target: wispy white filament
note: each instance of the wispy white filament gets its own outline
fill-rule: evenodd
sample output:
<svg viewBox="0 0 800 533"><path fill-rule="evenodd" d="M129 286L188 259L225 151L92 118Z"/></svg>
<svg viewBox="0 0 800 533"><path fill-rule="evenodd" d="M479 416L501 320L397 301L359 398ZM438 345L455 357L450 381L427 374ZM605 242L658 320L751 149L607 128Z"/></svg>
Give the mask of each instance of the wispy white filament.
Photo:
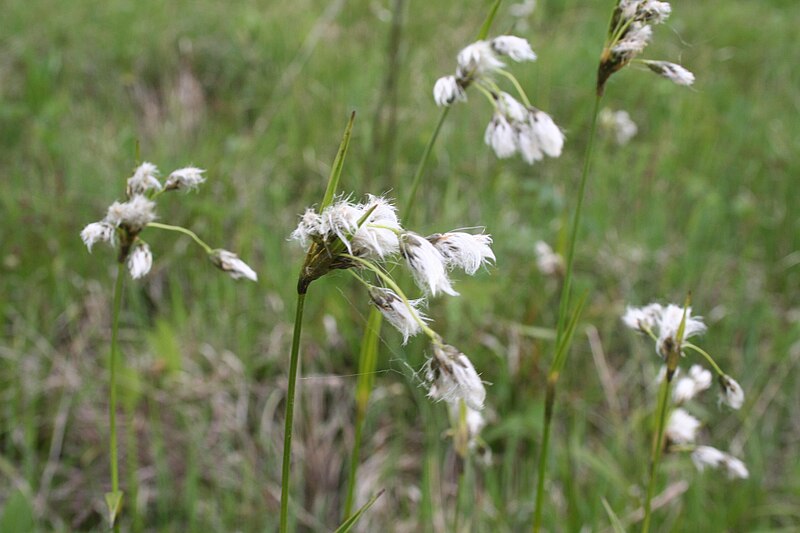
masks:
<svg viewBox="0 0 800 533"><path fill-rule="evenodd" d="M193 167L186 167L172 172L167 179L164 186L166 190L186 190L197 189L199 185L205 181L205 178L202 174L206 171L205 170Z"/></svg>
<svg viewBox="0 0 800 533"><path fill-rule="evenodd" d="M113 245L115 240L115 234L116 232L114 226L104 221L88 224L81 232L81 238L91 253L93 245L99 242L105 242Z"/></svg>
<svg viewBox="0 0 800 533"><path fill-rule="evenodd" d="M680 65L674 63L663 61L657 61L649 60L644 62L650 70L678 85L689 86L693 84L695 80L694 74Z"/></svg>
<svg viewBox="0 0 800 533"><path fill-rule="evenodd" d="M426 239L412 232L408 232L403 234L400 240L400 250L418 286L423 290L434 296L441 292L455 296L459 294L452 287L448 277L444 258L437 248Z"/></svg>
<svg viewBox="0 0 800 533"><path fill-rule="evenodd" d="M427 238L441 254L448 269L461 268L469 275L475 274L480 267L496 260L495 256L491 248L492 239L490 235L482 234L473 234L455 231L442 234L434 234Z"/></svg>
<svg viewBox="0 0 800 533"><path fill-rule="evenodd" d="M127 182L127 195L130 197L144 194L149 190L161 190L162 186L157 177L159 173L157 168L154 164L147 162L143 162L136 170L134 174Z"/></svg>
<svg viewBox="0 0 800 533"><path fill-rule="evenodd" d="M458 82L455 76L450 75L438 79L434 86L433 93L435 103L439 106L448 106L457 101L466 101L467 99L465 91Z"/></svg>
<svg viewBox="0 0 800 533"><path fill-rule="evenodd" d="M695 442L697 431L701 425L700 421L696 418L688 413L684 409L678 408L671 413L666 429L667 438L672 442L676 444L686 444Z"/></svg>
<svg viewBox="0 0 800 533"><path fill-rule="evenodd" d="M740 385L734 379L727 375L719 376L719 381L722 388L720 395L720 401L724 403L732 408L737 410L741 408L744 402L745 397L744 392Z"/></svg>
<svg viewBox="0 0 800 533"><path fill-rule="evenodd" d="M504 35L494 38L491 42L491 48L500 55L504 55L509 57L513 60L518 62L527 61L534 61L538 58L533 51L529 43L526 39L510 35Z"/></svg>
<svg viewBox="0 0 800 533"><path fill-rule="evenodd" d="M155 220L155 203L141 195L136 195L126 202L114 202L108 209L105 221L116 227L122 227L133 233L138 233L149 223Z"/></svg>

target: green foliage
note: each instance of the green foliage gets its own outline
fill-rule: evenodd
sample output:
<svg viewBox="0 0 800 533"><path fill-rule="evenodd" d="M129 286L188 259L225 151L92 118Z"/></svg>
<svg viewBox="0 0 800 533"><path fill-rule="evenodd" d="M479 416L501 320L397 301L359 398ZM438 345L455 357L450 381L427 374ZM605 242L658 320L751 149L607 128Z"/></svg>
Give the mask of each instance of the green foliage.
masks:
<svg viewBox="0 0 800 533"><path fill-rule="evenodd" d="M435 79L454 70L457 51L474 38L491 2L408 2L397 65L397 126L386 168L373 157L373 139L387 112L375 113L385 95L388 14L382 2L303 0L292 2L54 2L10 0L4 3L0 63L0 214L0 503L4 519L24 519L33 504L12 487L27 487L47 504L35 523L46 531L99 530L105 527L103 495L108 489L106 367L114 252L99 246L90 256L77 236L84 224L100 218L134 167L136 139L143 158L173 169L190 163L207 169L208 182L196 193L165 197L158 210L168 219L236 252L259 272L259 285L235 284L182 237L153 235L154 271L142 282L127 282L120 335L125 371L121 373L121 435L135 435L137 462L121 456L122 527L161 531L275 530L283 406L296 277L304 253L286 239L303 210L324 196L335 145L351 110L358 112L340 190L404 195L439 115L430 94ZM618 318L626 303L680 302L691 289L694 308L711 326L703 342L749 395L742 413L717 408L711 392L700 403L709 414L708 443L737 452L750 466L751 480L731 483L717 472L696 473L685 455L664 455L657 491L685 479L689 489L654 512L654 530L744 531L791 530L800 524L795 443L800 395L797 306L800 283L800 221L797 210L800 141L797 22L800 5L777 0L770 2L678 2L646 56L679 61L698 75L695 89L678 88L635 66L615 75L606 88L604 105L629 111L640 133L624 148L598 135L576 258L573 294L589 293L559 384L544 514L544 528L613 527L602 497L624 525L641 505L655 397L651 384L659 366L650 342L623 331ZM482 223L493 236L499 264L489 272L456 281L461 298L432 300L429 312L444 336L468 354L488 384L490 466L475 463L472 531L518 531L530 524L545 379L554 348L549 334L557 322L558 283L537 272L532 243L542 238L557 247L579 177L608 2L540 2L524 30L501 3L493 28L528 36L540 60L512 67L536 106L548 111L568 134L563 157L528 166L518 160L497 161L482 143L491 110L477 95L450 110L416 195L414 225L430 232ZM319 280L307 303L296 434L297 528L328 531L340 521L347 479L360 344L369 307L362 289L342 274ZM401 348L399 335L385 327L381 335L373 396L364 426L360 485L368 496L387 488L357 526L377 530L450 516L456 480L444 406L429 405L413 376L426 348L420 340ZM139 498L131 499L129 464L139 464ZM586 343L586 324L596 326L602 354ZM607 363L612 381L603 384L595 361Z"/></svg>

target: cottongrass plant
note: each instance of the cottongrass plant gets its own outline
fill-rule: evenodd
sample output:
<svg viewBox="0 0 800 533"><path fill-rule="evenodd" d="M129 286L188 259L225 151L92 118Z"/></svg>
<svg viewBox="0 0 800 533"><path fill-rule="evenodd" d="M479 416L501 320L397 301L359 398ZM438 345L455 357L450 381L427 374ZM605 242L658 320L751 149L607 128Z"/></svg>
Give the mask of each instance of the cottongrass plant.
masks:
<svg viewBox="0 0 800 533"><path fill-rule="evenodd" d="M714 370L720 387L720 402L734 409L740 409L744 401L743 390L736 381L724 372L708 352L689 341L689 338L703 334L707 329L701 317L693 315L688 296L684 307L672 304L665 306L655 303L642 307L628 307L622 319L627 327L647 335L654 341L656 354L664 361L666 368L661 382L657 409L656 428L651 450L648 485L644 507L643 533L649 530L651 518L651 503L654 492L658 466L666 435L668 444L677 446L675 450L692 451L692 458L700 471L706 466L725 467L732 477L747 477L746 467L739 460L708 446L694 446L696 432L701 423L682 409L676 409L668 420L667 414L672 382L678 371L679 363L686 355L687 350L702 357ZM690 367L688 375L679 379L672 395L673 401L682 404L710 386L711 374L698 365Z"/></svg>
<svg viewBox="0 0 800 533"><path fill-rule="evenodd" d="M213 249L190 230L185 228L156 222L156 201L164 192L196 190L205 180L203 169L188 167L173 171L164 182L160 182L158 169L153 163L143 162L126 183L126 201L112 203L103 219L89 224L81 231L80 236L89 251L98 243L105 243L116 248L118 269L114 288L112 318L112 329L109 368L109 449L111 476L111 491L105 494L109 522L116 532L119 528L118 518L122 507L123 495L119 484L116 415L117 393L117 369L119 362L118 331L121 306L124 272L126 268L133 279L140 279L150 272L153 262L153 255L149 245L142 235L147 229L158 229L177 232L190 236L203 249L212 263L235 279L245 278L257 282L257 273L232 252L221 249Z"/></svg>
<svg viewBox="0 0 800 533"><path fill-rule="evenodd" d="M484 142L493 149L498 158L508 158L518 153L529 164L542 160L545 156L560 157L564 142L564 134L548 114L534 107L516 77L506 69L505 58L518 62L535 61L537 57L526 39L511 35L502 35L489 40L479 40L462 49L457 55L457 68L455 74L439 78L434 85L433 94L436 105L449 106L457 102L465 102L467 98L466 90L472 85L488 99L494 110L493 116L485 131ZM500 88L495 78L498 74L510 81L522 102Z"/></svg>
<svg viewBox="0 0 800 533"><path fill-rule="evenodd" d="M374 375L377 364L378 342L384 316L377 305L372 307L369 313L360 348L356 394L356 400L353 447L351 451L350 467L343 515L346 519L351 515L356 491L357 475L360 459L360 449L369 400L374 383ZM450 105L444 105L419 161L407 192L401 213L401 218L407 221L411 218L416 204L417 192L434 146L450 109ZM484 41L487 37L502 0L495 0L490 9L476 37L476 41ZM452 85L439 88L437 100L441 100L445 96L440 92L454 89ZM456 98L460 97L461 93L456 86Z"/></svg>
<svg viewBox="0 0 800 533"><path fill-rule="evenodd" d="M663 23L672 11L668 3L649 0L619 0L612 13L608 32L600 58L595 89L595 97L589 134L567 248L565 271L559 306L556 333L555 353L548 374L546 387L542 442L539 456L533 525L534 533L541 529L544 495L544 486L557 383L565 364L575 326L581 312L583 299L571 310L572 275L575 247L590 166L600 107L605 85L611 75L627 65L641 52L651 40L652 32L651 24ZM681 85L690 85L695 77L675 64L668 68L663 62L645 62L653 70Z"/></svg>
<svg viewBox="0 0 800 533"><path fill-rule="evenodd" d="M482 380L468 357L458 349L444 342L441 336L431 328L423 310L426 299L444 294L458 295L448 274L458 268L471 275L495 260L489 235L456 231L435 234L425 237L402 227L395 206L384 197L368 195L364 202L356 203L348 197L334 197L350 137L353 120L352 116L333 166L327 190L319 208L306 210L290 237L307 250L297 283L298 300L294 328L286 406L281 492L280 532L288 531L288 510L293 416L303 310L306 294L312 282L336 270L346 270L365 288L369 299L385 320L394 326L403 336L404 344L410 337L423 333L430 339L431 352L421 372L429 397L435 401L460 402L475 410L482 409L486 394ZM388 265L402 263L411 274L424 297L410 300L389 273Z"/></svg>

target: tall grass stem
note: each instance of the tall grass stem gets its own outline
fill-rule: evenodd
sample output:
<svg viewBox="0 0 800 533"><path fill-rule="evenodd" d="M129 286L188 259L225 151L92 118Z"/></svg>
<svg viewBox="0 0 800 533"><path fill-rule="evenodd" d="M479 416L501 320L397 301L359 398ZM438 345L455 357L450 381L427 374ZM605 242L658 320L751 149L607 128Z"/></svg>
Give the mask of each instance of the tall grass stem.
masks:
<svg viewBox="0 0 800 533"><path fill-rule="evenodd" d="M301 291L298 296L291 351L289 377L286 404L286 410L283 453L281 488L280 533L286 533L288 529L288 506L290 478L291 450L296 382L299 359L299 348L302 325L303 312L306 293Z"/></svg>
<svg viewBox="0 0 800 533"><path fill-rule="evenodd" d="M666 373L660 388L658 403L657 427L652 446L650 463L649 468L649 478L644 510L644 518L642 528L642 533L648 533L651 519L651 503L654 493L656 481L658 464L660 460L666 420L666 416L671 380Z"/></svg>
<svg viewBox="0 0 800 533"><path fill-rule="evenodd" d="M125 273L125 263L119 261L114 289L112 315L112 329L109 368L109 450L111 474L112 490L114 501L118 502L119 488L118 447L116 418L117 398L117 369L119 361L118 335L122 296ZM109 509L115 533L119 531L119 522L116 514L119 509L119 503L115 509Z"/></svg>
<svg viewBox="0 0 800 533"><path fill-rule="evenodd" d="M572 277L575 247L580 223L580 219L590 167L592 152L596 133L601 95L596 95L593 110L588 143L586 149L578 193L577 202L573 218L567 254L565 276L560 299L556 338L556 352L548 374L545 400L544 419L544 427L537 474L538 475L533 526L533 532L538 533L541 528L545 479L547 460L556 393L556 385L569 350L569 344L561 346L565 335L572 282Z"/></svg>

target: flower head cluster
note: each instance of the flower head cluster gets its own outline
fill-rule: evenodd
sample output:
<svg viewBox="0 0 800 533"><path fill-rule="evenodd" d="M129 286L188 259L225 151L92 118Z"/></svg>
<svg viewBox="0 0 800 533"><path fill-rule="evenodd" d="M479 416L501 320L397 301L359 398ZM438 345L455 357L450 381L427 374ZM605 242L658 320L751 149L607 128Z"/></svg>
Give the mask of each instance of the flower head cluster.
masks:
<svg viewBox="0 0 800 533"><path fill-rule="evenodd" d="M600 111L599 118L600 126L611 135L616 143L621 146L627 144L636 134L638 130L637 124L631 120L629 113L623 110L615 111L608 108L605 108Z"/></svg>
<svg viewBox="0 0 800 533"><path fill-rule="evenodd" d="M148 226L152 226L157 217L155 211L156 204L154 200L163 192L196 189L205 179L202 175L204 170L193 167L187 167L173 171L162 185L158 168L153 163L143 162L127 180L126 192L127 200L123 202L115 201L108 209L105 217L100 221L88 224L81 232L81 238L90 252L95 244L103 242L119 248L118 261L125 264L134 280L145 276L152 269L153 255L149 245L140 237L140 233ZM236 278L243 277L256 281L256 274L233 253L222 250L213 250L203 243L192 232L175 226L157 225L160 227L191 234L195 240L205 248L212 262Z"/></svg>
<svg viewBox="0 0 800 533"><path fill-rule="evenodd" d="M692 459L697 469L702 472L707 467L724 469L730 479L747 479L749 476L749 472L746 466L742 461L731 455L710 446L697 446L691 455Z"/></svg>
<svg viewBox="0 0 800 533"><path fill-rule="evenodd" d="M490 235L453 232L432 235L427 238L403 228L398 219L395 206L384 198L370 195L364 203L356 203L344 198L327 207L320 213L310 209L303 214L291 237L305 247L310 245L303 271L303 283L307 284L334 269L364 266L357 260L380 261L398 257L402 257L419 287L432 297L442 293L457 295L448 276L450 269L459 268L472 275L483 265L493 261L495 257L490 247L491 239Z"/></svg>
<svg viewBox="0 0 800 533"><path fill-rule="evenodd" d="M443 343L441 337L428 326L429 320L424 313L425 298L409 299L390 275L384 264L389 261L401 261L406 266L417 285L427 297L441 294L457 295L448 274L456 268L472 276L483 266L494 261L491 235L453 231L423 236L403 228L397 216L395 206L385 198L369 195L364 203L356 203L347 198L341 198L319 211L309 209L302 216L290 238L308 248L297 291L304 293L310 283L335 269L347 269L367 288L370 299L387 321L402 333L404 345L411 336L423 333L431 339L433 356L425 363L423 374L431 398L451 403L463 400L472 409L481 410L485 396L485 390L478 374L467 356L452 346ZM377 278L374 283L368 277Z"/></svg>
<svg viewBox="0 0 800 533"><path fill-rule="evenodd" d="M518 153L530 164L542 159L546 155L550 157L560 157L564 141L564 135L548 114L530 105L526 95L520 92L524 105L509 94L501 90L492 75L498 73L512 80L521 92L520 86L512 74L504 70L503 58L507 57L517 62L534 61L536 56L527 40L509 34L487 41L476 41L463 49L458 53L456 74L440 78L434 85L434 99L438 106L448 106L458 101L466 101L466 89L474 83L490 101L495 111L484 135L485 143L492 148L499 158L508 158Z"/></svg>
<svg viewBox="0 0 800 533"><path fill-rule="evenodd" d="M685 350L689 349L702 356L711 363L717 373L721 388L720 395L721 402L735 409L740 409L744 401L744 394L739 384L732 378L723 372L707 352L687 341L690 337L704 333L707 329L701 317L693 316L691 307L682 307L671 304L665 306L655 303L640 308L628 307L621 320L630 328L645 333L655 340L657 353L667 362L667 376L671 380L677 368L678 356L685 356ZM674 393L675 402L680 403L689 399L710 386L711 374L698 365L694 365L689 371L689 375L678 380Z"/></svg>
<svg viewBox="0 0 800 533"><path fill-rule="evenodd" d="M602 94L605 83L611 75L627 65L646 48L652 37L652 25L664 23L671 13L670 3L653 0L619 0L613 13L598 71L597 90L598 94ZM695 78L689 71L678 65L662 61L646 61L647 66L656 73L680 85L691 85Z"/></svg>

